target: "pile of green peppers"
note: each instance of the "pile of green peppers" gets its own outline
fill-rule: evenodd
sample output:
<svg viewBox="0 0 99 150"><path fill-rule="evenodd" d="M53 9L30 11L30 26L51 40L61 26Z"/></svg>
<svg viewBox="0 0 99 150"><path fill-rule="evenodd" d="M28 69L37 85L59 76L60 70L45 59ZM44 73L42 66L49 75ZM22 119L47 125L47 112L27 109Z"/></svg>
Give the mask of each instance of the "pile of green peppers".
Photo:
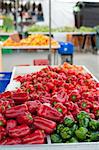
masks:
<svg viewBox="0 0 99 150"><path fill-rule="evenodd" d="M69 143L86 142L95 142L99 141L99 120L95 120L90 118L88 114L85 112L83 111L79 113L76 118L76 121L73 120L73 119L66 117L63 122L63 123L57 125L57 127L54 133L52 134L51 135L51 142L54 143Z"/></svg>

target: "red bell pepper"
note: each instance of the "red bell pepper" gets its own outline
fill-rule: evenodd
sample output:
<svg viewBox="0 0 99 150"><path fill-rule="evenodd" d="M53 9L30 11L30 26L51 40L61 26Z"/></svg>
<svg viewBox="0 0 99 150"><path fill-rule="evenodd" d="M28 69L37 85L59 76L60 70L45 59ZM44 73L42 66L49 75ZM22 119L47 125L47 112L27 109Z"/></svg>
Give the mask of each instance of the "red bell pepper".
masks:
<svg viewBox="0 0 99 150"><path fill-rule="evenodd" d="M74 102L79 101L81 97L78 90L74 90L70 93L69 98L69 100Z"/></svg>
<svg viewBox="0 0 99 150"><path fill-rule="evenodd" d="M29 134L30 133L30 129L27 125L23 124L24 125L17 126L13 128L9 129L9 136L12 137L23 137Z"/></svg>
<svg viewBox="0 0 99 150"><path fill-rule="evenodd" d="M56 103L54 106L60 113L61 111L64 116L67 112L67 108L61 103Z"/></svg>
<svg viewBox="0 0 99 150"><path fill-rule="evenodd" d="M24 124L31 125L33 123L33 119L31 113L27 112L26 112L23 114L18 116L17 118L17 122L20 124Z"/></svg>
<svg viewBox="0 0 99 150"><path fill-rule="evenodd" d="M49 119L55 121L61 121L61 120L63 116L63 115L54 108L53 108L50 106L48 106L43 104L39 106L41 107L38 108L38 112L37 112L39 116Z"/></svg>
<svg viewBox="0 0 99 150"><path fill-rule="evenodd" d="M24 114L24 112L28 111L28 108L26 104L22 104L22 105L15 106L7 110L6 110L5 114L6 118L16 118L18 116L22 114Z"/></svg>
<svg viewBox="0 0 99 150"><path fill-rule="evenodd" d="M68 97L65 91L61 90L59 92L55 92L52 97L51 103L58 102L63 103L64 104L68 98Z"/></svg>
<svg viewBox="0 0 99 150"><path fill-rule="evenodd" d="M82 109L80 110L85 110L86 112L86 109L91 109L92 107L92 103L87 100L82 100L78 102L78 106Z"/></svg>
<svg viewBox="0 0 99 150"><path fill-rule="evenodd" d="M3 101L4 100L0 100L0 113L4 113L6 109L5 108Z"/></svg>
<svg viewBox="0 0 99 150"><path fill-rule="evenodd" d="M27 106L30 113L35 114L36 113L39 106L41 104L39 100L34 100L36 101L29 101L25 103Z"/></svg>
<svg viewBox="0 0 99 150"><path fill-rule="evenodd" d="M6 145L7 141L7 139L4 139L0 141L0 145Z"/></svg>
<svg viewBox="0 0 99 150"><path fill-rule="evenodd" d="M6 141L4 145L17 145L17 144L21 144L22 143L21 139L17 137L16 138L7 138ZM3 145L3 144L2 145Z"/></svg>
<svg viewBox="0 0 99 150"><path fill-rule="evenodd" d="M52 133L56 127L56 123L53 121L40 117L36 116L35 118L34 116L34 123L33 123L36 128L43 130L48 134Z"/></svg>
<svg viewBox="0 0 99 150"><path fill-rule="evenodd" d="M13 92L12 98L15 102L17 104L21 104L29 100L29 95L28 94L24 92L25 93L21 93L15 92L14 94Z"/></svg>
<svg viewBox="0 0 99 150"><path fill-rule="evenodd" d="M17 126L17 124L16 120L7 120L6 130L9 131L9 129L13 128Z"/></svg>
<svg viewBox="0 0 99 150"><path fill-rule="evenodd" d="M34 133L31 134L26 136L26 137L23 138L23 144L44 144L45 142L44 135L41 130L35 130Z"/></svg>
<svg viewBox="0 0 99 150"><path fill-rule="evenodd" d="M0 97L3 98L11 98L12 92L8 91L7 91L3 93L2 93Z"/></svg>
<svg viewBox="0 0 99 150"><path fill-rule="evenodd" d="M0 113L0 126L2 126L6 125L6 121L3 115Z"/></svg>
<svg viewBox="0 0 99 150"><path fill-rule="evenodd" d="M6 132L5 128L4 128L0 126L0 141L6 136Z"/></svg>

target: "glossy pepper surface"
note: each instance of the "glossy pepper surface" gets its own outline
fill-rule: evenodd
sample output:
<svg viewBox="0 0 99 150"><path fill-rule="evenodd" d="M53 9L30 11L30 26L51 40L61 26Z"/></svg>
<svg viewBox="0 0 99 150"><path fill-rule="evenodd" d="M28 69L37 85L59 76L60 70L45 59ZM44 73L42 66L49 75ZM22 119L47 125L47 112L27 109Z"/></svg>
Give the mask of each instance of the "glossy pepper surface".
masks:
<svg viewBox="0 0 99 150"><path fill-rule="evenodd" d="M55 129L56 127L56 123L54 121L50 120L40 117L36 116L35 118L34 116L34 126L39 129L43 130L48 134L52 133Z"/></svg>
<svg viewBox="0 0 99 150"><path fill-rule="evenodd" d="M13 128L9 129L9 133L8 133L10 137L23 137L29 134L30 133L30 129L27 125L23 124L24 125L17 126Z"/></svg>
<svg viewBox="0 0 99 150"><path fill-rule="evenodd" d="M10 119L12 120L7 120L6 129L8 131L10 131L8 130L17 126L17 124L16 120L14 120Z"/></svg>
<svg viewBox="0 0 99 150"><path fill-rule="evenodd" d="M24 112L28 111L28 108L26 104L22 104L22 105L15 106L6 111L5 114L6 118L15 118L20 115L23 114L24 114Z"/></svg>
<svg viewBox="0 0 99 150"><path fill-rule="evenodd" d="M44 135L41 130L35 130L32 134L28 135L27 136L22 139L24 140L22 140L24 144L44 144L45 142Z"/></svg>
<svg viewBox="0 0 99 150"><path fill-rule="evenodd" d="M40 107L38 109L38 115L45 118L55 121L60 121L62 119L63 115L54 108L53 108L50 106L44 105L40 105Z"/></svg>
<svg viewBox="0 0 99 150"><path fill-rule="evenodd" d="M27 112L23 112L25 113L20 115L17 117L17 122L20 124L24 124L31 125L33 122L33 118L31 114L32 113Z"/></svg>

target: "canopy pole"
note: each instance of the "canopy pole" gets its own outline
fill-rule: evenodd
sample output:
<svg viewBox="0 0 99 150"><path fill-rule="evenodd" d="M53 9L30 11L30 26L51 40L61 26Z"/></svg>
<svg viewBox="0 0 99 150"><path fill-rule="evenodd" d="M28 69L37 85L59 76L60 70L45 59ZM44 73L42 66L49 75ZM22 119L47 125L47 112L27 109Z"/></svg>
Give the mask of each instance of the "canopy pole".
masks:
<svg viewBox="0 0 99 150"><path fill-rule="evenodd" d="M51 0L49 0L49 56L50 66L51 64L51 58L52 60L51 55Z"/></svg>
<svg viewBox="0 0 99 150"><path fill-rule="evenodd" d="M16 18L16 29L18 32L18 0L15 0L15 6Z"/></svg>

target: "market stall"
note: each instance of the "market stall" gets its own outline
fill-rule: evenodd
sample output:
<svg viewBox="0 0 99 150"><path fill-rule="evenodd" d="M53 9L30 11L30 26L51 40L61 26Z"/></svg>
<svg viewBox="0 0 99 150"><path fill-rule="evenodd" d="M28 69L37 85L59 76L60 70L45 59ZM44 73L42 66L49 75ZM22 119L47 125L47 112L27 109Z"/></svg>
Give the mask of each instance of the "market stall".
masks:
<svg viewBox="0 0 99 150"><path fill-rule="evenodd" d="M98 85L98 81L89 71L85 66L81 66L70 65L66 63L58 67L59 66L48 66L50 67L42 66L38 66L32 67L34 66L24 67L15 67L13 70L11 81L7 88L7 92L5 92L0 95L1 99L7 98L5 99L11 103L8 104L13 106L9 109L6 108L5 116L9 122L12 117L15 124L13 128L9 127L8 123L7 121L8 131L8 135L7 139L0 141L2 145L0 146L1 150L6 149L4 148L16 150L25 148L27 150L29 149L32 150L33 148L38 150L49 149L51 148L52 150L56 149L60 150L61 149L66 150L70 149L75 150L83 150L83 149L87 150L91 148L98 150L99 148L98 123L99 123L98 119L98 115L95 111L99 108L92 104L97 103ZM55 85L60 83L60 81L65 84L71 85L73 81L74 77L80 79L78 83L79 89L74 85L71 90L71 86L67 88L67 86L62 87ZM81 99L83 95L86 97L85 87L84 89L80 82L82 77L82 81L86 80L89 81L84 83L84 87L86 86L88 91L92 92L88 95L87 93L87 99ZM37 81L33 84L28 85L24 83L31 82L32 77ZM31 120L30 118L23 117L26 113L26 110L28 106L28 112L27 112L31 116ZM35 128L28 129L32 126L30 125L33 124ZM45 91L45 86L49 87L46 92ZM41 89L42 92L39 98L38 96ZM61 77L58 79L56 83L56 76ZM65 71L66 75L63 76L63 70ZM47 79L47 84L42 83ZM10 146L10 144L17 144L19 145ZM55 81L54 88L51 87ZM33 88L37 85L36 89L34 91ZM90 96L92 96L92 102L90 100ZM8 98L13 98L10 102ZM53 92L50 93L50 87ZM67 90L67 94L64 92L64 90ZM78 92L82 91L80 96ZM15 125L17 120L18 126ZM41 85L39 84L43 84L43 90ZM70 80L71 82L64 82ZM41 82L38 81L42 78ZM95 95L92 95L93 91ZM25 125L22 125L24 121ZM57 88L56 91L53 89ZM60 119L64 118L63 121ZM77 88L75 92L75 87ZM24 132L19 132L25 130ZM69 96L67 100L67 96ZM53 96L49 95L52 94ZM8 147L7 142L9 145ZM45 77L42 76L45 75Z"/></svg>

